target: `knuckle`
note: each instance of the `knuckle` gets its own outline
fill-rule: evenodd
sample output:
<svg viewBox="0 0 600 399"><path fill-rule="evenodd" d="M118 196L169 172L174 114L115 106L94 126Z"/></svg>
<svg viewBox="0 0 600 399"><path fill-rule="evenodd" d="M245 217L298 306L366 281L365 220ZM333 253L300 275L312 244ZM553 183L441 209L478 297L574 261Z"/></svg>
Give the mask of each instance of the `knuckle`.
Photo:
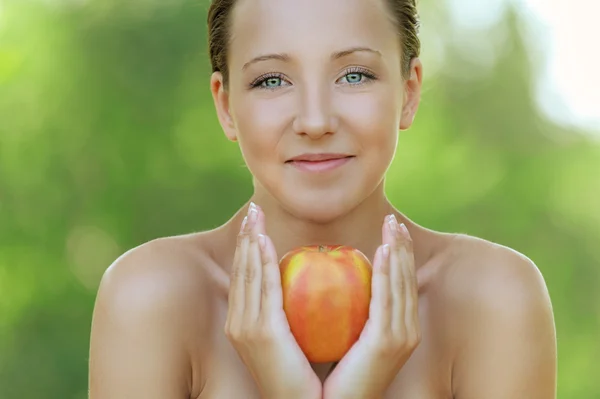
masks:
<svg viewBox="0 0 600 399"><path fill-rule="evenodd" d="M406 293L406 280L405 282L404 278L400 278L397 284L397 288L399 293L401 297L404 297Z"/></svg>
<svg viewBox="0 0 600 399"><path fill-rule="evenodd" d="M240 343L247 343L252 340L252 330L251 330L247 328L240 328L238 331L237 338L237 342Z"/></svg>
<svg viewBox="0 0 600 399"><path fill-rule="evenodd" d="M257 338L257 334L255 330L256 329L247 329L244 334L244 341L251 343L255 342Z"/></svg>
<svg viewBox="0 0 600 399"><path fill-rule="evenodd" d="M409 350L415 347L416 343L415 345L414 339L412 336L408 336L404 339L402 340L402 344L400 349L405 350Z"/></svg>
<svg viewBox="0 0 600 399"><path fill-rule="evenodd" d="M383 301L382 302L383 310L386 311L390 311L393 307L393 296L391 295L386 295Z"/></svg>
<svg viewBox="0 0 600 399"><path fill-rule="evenodd" d="M404 354L412 352L414 348L411 344L410 346L408 341L404 339L397 342L395 347L394 348L393 352L398 354L399 353Z"/></svg>
<svg viewBox="0 0 600 399"><path fill-rule="evenodd" d="M413 239L412 241L412 236L408 235L400 234L398 235L399 239L399 242L406 246L412 245Z"/></svg>
<svg viewBox="0 0 600 399"><path fill-rule="evenodd" d="M409 335L408 340L408 344L411 348L415 347L419 345L422 339L421 333L418 331L414 331L410 334Z"/></svg>
<svg viewBox="0 0 600 399"><path fill-rule="evenodd" d="M231 278L232 280L236 280L240 278L242 275L242 271L240 267L234 267L231 272Z"/></svg>
<svg viewBox="0 0 600 399"><path fill-rule="evenodd" d="M380 354L384 354L389 353L390 349L393 348L393 344L394 342L393 337L391 333L386 331L380 331L377 337L376 343L373 349Z"/></svg>
<svg viewBox="0 0 600 399"><path fill-rule="evenodd" d="M266 325L262 323L258 323L256 326L248 330L246 334L246 341L252 344L262 346L271 342L273 338L273 334L271 329Z"/></svg>
<svg viewBox="0 0 600 399"><path fill-rule="evenodd" d="M267 251L267 253L263 253L263 256L261 256L261 265L263 268L269 266L272 262L272 258L271 260L270 255Z"/></svg>
<svg viewBox="0 0 600 399"><path fill-rule="evenodd" d="M258 239L258 238L257 234L248 234L248 236L250 244L254 244L257 243Z"/></svg>
<svg viewBox="0 0 600 399"><path fill-rule="evenodd" d="M397 352L402 351L406 348L407 344L406 338L401 336L397 336L395 337L394 337L390 344L391 353L392 352Z"/></svg>
<svg viewBox="0 0 600 399"><path fill-rule="evenodd" d="M418 285L418 280L416 274L413 272L410 277L411 281L410 282L413 286L417 287Z"/></svg>
<svg viewBox="0 0 600 399"><path fill-rule="evenodd" d="M408 343L407 338L408 338L405 327L401 327L400 330L395 332L392 339L392 342L390 343L391 351L396 352L403 351L407 349Z"/></svg>
<svg viewBox="0 0 600 399"><path fill-rule="evenodd" d="M236 343L240 342L241 338L240 335L241 335L239 330L231 328L229 328L225 330L225 334L229 341Z"/></svg>
<svg viewBox="0 0 600 399"><path fill-rule="evenodd" d="M406 238L398 248L400 259L405 260L407 260L411 258L413 253L413 244L411 240Z"/></svg>
<svg viewBox="0 0 600 399"><path fill-rule="evenodd" d="M416 338L410 338L407 342L407 348L409 349L413 349L417 347L419 345L420 341Z"/></svg>
<svg viewBox="0 0 600 399"><path fill-rule="evenodd" d="M245 283L249 285L253 283L256 278L256 271L254 268L250 267L246 272L244 277L245 281Z"/></svg>
<svg viewBox="0 0 600 399"><path fill-rule="evenodd" d="M247 237L248 236L247 233L241 232L237 235L237 237L236 244L238 248L241 247L243 242Z"/></svg>
<svg viewBox="0 0 600 399"><path fill-rule="evenodd" d="M385 276L387 278L389 278L390 274L390 263L389 261L386 261L382 262L380 270L381 274Z"/></svg>
<svg viewBox="0 0 600 399"><path fill-rule="evenodd" d="M268 326L263 324L263 325L256 329L254 338L256 343L264 344L268 343L272 341L273 337L272 329Z"/></svg>
<svg viewBox="0 0 600 399"><path fill-rule="evenodd" d="M264 296L268 296L274 289L274 285L275 283L269 279L265 278L262 282L261 287L261 294Z"/></svg>
<svg viewBox="0 0 600 399"><path fill-rule="evenodd" d="M405 328L403 328L399 331L392 332L392 331L379 330L376 334L372 343L371 349L375 355L384 358L392 356L392 357L414 351L420 342L421 338L419 331L414 331L411 333L407 332Z"/></svg>

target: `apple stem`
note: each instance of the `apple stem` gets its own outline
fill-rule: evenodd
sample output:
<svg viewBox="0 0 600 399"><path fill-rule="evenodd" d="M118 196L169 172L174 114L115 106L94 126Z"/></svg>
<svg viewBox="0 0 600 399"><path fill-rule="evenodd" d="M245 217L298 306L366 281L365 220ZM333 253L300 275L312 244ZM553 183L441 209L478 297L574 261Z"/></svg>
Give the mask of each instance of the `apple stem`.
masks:
<svg viewBox="0 0 600 399"><path fill-rule="evenodd" d="M325 246L321 245L319 247L319 252L325 252Z"/></svg>

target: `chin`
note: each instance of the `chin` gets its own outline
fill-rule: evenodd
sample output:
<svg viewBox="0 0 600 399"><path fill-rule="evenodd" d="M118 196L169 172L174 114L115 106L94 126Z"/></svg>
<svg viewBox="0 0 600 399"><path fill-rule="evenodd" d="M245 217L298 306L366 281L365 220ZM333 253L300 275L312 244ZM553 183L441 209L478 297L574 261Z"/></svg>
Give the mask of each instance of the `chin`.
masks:
<svg viewBox="0 0 600 399"><path fill-rule="evenodd" d="M297 195L286 195L280 198L280 202L287 211L297 217L318 224L327 224L348 213L359 204L361 199L357 197L354 193L347 191L343 192L330 190L318 192L312 192L307 190Z"/></svg>
<svg viewBox="0 0 600 399"><path fill-rule="evenodd" d="M317 224L328 224L351 212L373 194L382 183L385 170L380 171L373 171L369 174L361 173L346 174L328 181L309 181L291 176L271 172L269 178L261 181L255 178L255 187L259 186L287 212L297 218Z"/></svg>

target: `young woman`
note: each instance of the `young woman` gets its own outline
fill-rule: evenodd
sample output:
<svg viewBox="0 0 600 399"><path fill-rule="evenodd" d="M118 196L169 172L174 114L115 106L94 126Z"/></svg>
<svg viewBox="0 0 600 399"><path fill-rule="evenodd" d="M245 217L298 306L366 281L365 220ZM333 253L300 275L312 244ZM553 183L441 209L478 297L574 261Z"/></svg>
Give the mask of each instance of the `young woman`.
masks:
<svg viewBox="0 0 600 399"><path fill-rule="evenodd" d="M415 0L213 0L208 19L210 53L213 69L211 88L219 120L228 139L238 143L253 178L254 192L248 203L219 228L201 233L157 239L125 253L107 270L99 290L92 326L90 361L90 393L92 399L240 398L306 399L385 398L432 399L550 399L555 397L556 359L555 329L549 294L537 267L526 257L509 248L473 237L432 231L409 220L386 199L383 178L396 152L399 131L411 127L419 103L422 78ZM338 364L310 364L290 333L282 304L278 259L290 249L310 244L342 244L361 249L373 262L372 296L369 319L358 341Z"/></svg>

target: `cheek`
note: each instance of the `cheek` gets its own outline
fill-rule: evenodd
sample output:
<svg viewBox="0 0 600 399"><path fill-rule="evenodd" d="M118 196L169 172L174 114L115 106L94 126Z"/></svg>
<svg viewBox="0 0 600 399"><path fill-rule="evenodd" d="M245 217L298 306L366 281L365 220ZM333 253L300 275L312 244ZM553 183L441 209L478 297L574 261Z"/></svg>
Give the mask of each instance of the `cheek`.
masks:
<svg viewBox="0 0 600 399"><path fill-rule="evenodd" d="M401 99L388 88L382 88L378 90L348 95L339 101L341 112L348 128L358 139L358 144L365 153L371 155L376 153L380 156L388 153L392 156L396 144L400 118Z"/></svg>
<svg viewBox="0 0 600 399"><path fill-rule="evenodd" d="M254 98L248 98L232 105L234 108L234 116L238 130L238 137L240 146L243 154L250 167L266 159L272 159L280 156L280 149L278 148L282 135L286 128L287 122L285 101L270 101Z"/></svg>

